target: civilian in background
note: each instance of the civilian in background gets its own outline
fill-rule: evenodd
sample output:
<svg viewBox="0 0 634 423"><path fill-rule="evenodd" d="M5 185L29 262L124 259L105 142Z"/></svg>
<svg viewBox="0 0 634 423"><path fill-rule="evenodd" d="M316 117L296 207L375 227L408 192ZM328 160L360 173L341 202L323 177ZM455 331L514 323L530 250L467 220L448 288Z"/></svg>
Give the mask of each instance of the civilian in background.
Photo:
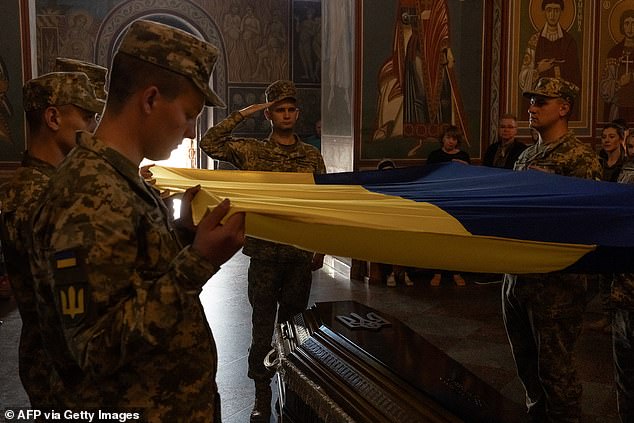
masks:
<svg viewBox="0 0 634 423"><path fill-rule="evenodd" d="M434 150L428 155L427 164L435 164L449 162L458 162L466 164L470 164L470 157L468 153L459 149L462 142L462 135L456 126L450 126L445 129L440 140L441 148ZM442 279L442 273L436 272L430 282L430 286L439 286ZM465 281L460 274L454 273L453 279L457 286L466 286Z"/></svg>
<svg viewBox="0 0 634 423"><path fill-rule="evenodd" d="M602 149L599 155L603 171L602 180L612 182L616 182L618 178L624 163L627 160L624 146L625 144L625 127L613 122L605 125L602 131L601 140Z"/></svg>
<svg viewBox="0 0 634 423"><path fill-rule="evenodd" d="M470 164L470 157L468 153L460 149L463 138L458 127L452 125L446 128L440 140L441 147L431 152L430 153L427 158L427 164L434 164L454 161Z"/></svg>
<svg viewBox="0 0 634 423"><path fill-rule="evenodd" d="M409 270L407 267L398 265L385 265L380 262L379 267L387 267L389 272L386 278L386 285L389 287L394 287L397 285L397 281L401 281L405 283L406 286L413 286L413 282L409 276ZM390 159L382 159L377 166L377 170L384 170L395 169L396 167L395 163ZM384 272L381 272L382 277Z"/></svg>
<svg viewBox="0 0 634 423"><path fill-rule="evenodd" d="M634 134L631 133L627 136L626 141L626 150L627 160L630 161L634 160Z"/></svg>
<svg viewBox="0 0 634 423"><path fill-rule="evenodd" d="M515 116L511 114L505 114L501 116L499 123L499 140L488 147L485 153L483 161L484 166L501 168L512 169L519 155L525 150L527 146L516 139L517 131L517 120Z"/></svg>

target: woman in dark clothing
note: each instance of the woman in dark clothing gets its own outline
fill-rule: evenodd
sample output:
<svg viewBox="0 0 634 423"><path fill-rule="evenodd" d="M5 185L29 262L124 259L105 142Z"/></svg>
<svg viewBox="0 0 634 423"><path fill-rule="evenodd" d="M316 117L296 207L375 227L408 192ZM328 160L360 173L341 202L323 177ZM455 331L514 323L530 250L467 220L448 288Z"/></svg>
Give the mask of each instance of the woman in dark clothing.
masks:
<svg viewBox="0 0 634 423"><path fill-rule="evenodd" d="M616 182L620 173L622 167L627 158L623 147L625 138L625 128L615 123L608 123L603 127L601 138L602 150L599 156L603 169L603 180L612 182Z"/></svg>
<svg viewBox="0 0 634 423"><path fill-rule="evenodd" d="M441 141L441 148L435 150L430 153L427 159L427 163L430 164L448 162L461 162L466 164L470 164L470 156L459 148L462 141L462 136L459 130L456 126L449 126L444 132ZM433 286L439 286L442 278L442 273L437 271L429 284ZM465 286L465 281L460 274L454 273L453 279L457 286Z"/></svg>
<svg viewBox="0 0 634 423"><path fill-rule="evenodd" d="M427 159L428 164L458 161L470 164L470 157L468 153L463 151L459 148L462 141L462 135L456 126L449 126L444 132L440 141L441 143L441 148L435 150L430 153Z"/></svg>

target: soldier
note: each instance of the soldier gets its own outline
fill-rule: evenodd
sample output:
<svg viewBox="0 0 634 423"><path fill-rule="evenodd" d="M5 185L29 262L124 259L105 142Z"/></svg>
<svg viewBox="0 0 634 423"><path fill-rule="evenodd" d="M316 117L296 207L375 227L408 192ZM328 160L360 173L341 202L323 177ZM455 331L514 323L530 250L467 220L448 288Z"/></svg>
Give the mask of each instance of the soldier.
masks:
<svg viewBox="0 0 634 423"><path fill-rule="evenodd" d="M107 68L88 62L70 58L58 57L55 61L54 71L67 72L82 72L86 74L95 88L95 93L98 98L105 101L107 96L107 93L105 89L105 85L107 81Z"/></svg>
<svg viewBox="0 0 634 423"><path fill-rule="evenodd" d="M581 388L573 363L573 350L582 328L587 282L585 275L558 273L505 276L503 287L503 316L518 374L526 390L526 402L530 419L537 422L579 422L581 415ZM574 133L568 129L568 122L579 89L573 83L557 78L541 78L533 90L525 92L524 96L530 100L529 117L530 125L540 133L540 142L527 148L518 159L515 165L516 170L534 169L562 175L599 180L602 174L600 162L594 151L575 137Z"/></svg>
<svg viewBox="0 0 634 423"><path fill-rule="evenodd" d="M93 86L85 74L77 72L53 72L28 81L23 88L23 103L29 130L27 146L21 166L17 169L8 183L3 186L3 197L2 216L3 220L2 243L8 273L22 321L19 351L19 370L22 383L33 408L42 408L49 405L51 400L47 380L52 367L50 360L43 350L37 316L33 283L29 270L28 252L30 235L29 222L55 168L75 145L75 131L93 130L96 124L95 115L102 112L104 103L96 97Z"/></svg>
<svg viewBox="0 0 634 423"><path fill-rule="evenodd" d="M634 353L633 349L634 341L634 273L627 274L614 274L612 278L610 297L614 365L618 410L622 422L634 422Z"/></svg>
<svg viewBox="0 0 634 423"><path fill-rule="evenodd" d="M229 202L225 199L194 228L189 214L190 244L183 247L168 219L168 211L154 190L149 187L138 174L138 165L144 157L154 160L165 159L184 137L194 138L197 120L204 105L221 106L222 102L208 84L219 51L214 46L183 31L162 24L146 21L134 21L123 36L112 65L107 104L94 135L84 132L78 136L77 147L70 153L52 178L35 221L31 266L37 292L39 321L47 354L54 360L57 376L54 382L55 408L138 408L146 421L220 422L220 406L215 380L217 357L214 341L199 298L203 286L227 259L242 247L244 236L244 214L229 216Z"/></svg>
<svg viewBox="0 0 634 423"><path fill-rule="evenodd" d="M201 141L200 147L212 158L229 162L242 170L317 173L325 173L324 160L317 149L300 141L294 130L299 114L296 90L292 81L279 80L269 85L265 92L267 103L254 104L235 112L215 126L209 129ZM270 386L271 372L264 367L264 358L271 348L271 341L276 321L283 322L305 309L308 303L312 278L311 271L321 268L324 256L289 246L252 238L247 238L243 252L250 257L248 276L248 295L252 310L252 341L249 352L249 365L248 376L254 380L256 393L255 404L251 416L251 422L268 422L270 417L271 390ZM265 116L271 123L272 131L268 139L234 138L230 134L240 121L263 109Z"/></svg>
<svg viewBox="0 0 634 423"><path fill-rule="evenodd" d="M634 294L634 272L625 274L612 274L609 299L614 365L618 410L622 422L634 422ZM634 183L634 167L632 162L626 162L623 167L617 182L630 184Z"/></svg>

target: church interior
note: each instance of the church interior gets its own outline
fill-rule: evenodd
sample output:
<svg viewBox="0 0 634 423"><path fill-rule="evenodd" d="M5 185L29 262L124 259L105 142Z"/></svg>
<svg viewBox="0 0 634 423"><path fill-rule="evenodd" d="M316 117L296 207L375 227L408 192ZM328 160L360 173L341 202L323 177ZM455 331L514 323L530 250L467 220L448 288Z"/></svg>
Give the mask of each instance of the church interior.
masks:
<svg viewBox="0 0 634 423"><path fill-rule="evenodd" d="M264 101L265 89L273 81L285 78L296 83L300 115L295 131L302 138L318 135L327 173L373 170L386 158L399 167L424 165L448 125L456 126L465 138L461 148L469 154L472 166L482 165L487 148L500 138L502 116L515 115L518 141L529 146L534 140L523 92L531 89L540 76L561 77L581 88L569 124L575 135L598 153L601 149L601 128L617 118L634 125L634 30L624 30L627 15L634 21L634 0L592 1L563 0L552 45L544 47L540 37L553 22L540 0L336 0L29 0L9 0L0 5L0 184L10 179L21 160L26 144L26 126L21 104L23 84L30 79L52 71L57 57L78 59L108 67L127 27L135 20L146 19L174 26L218 46L220 53L209 84L228 107L205 109L197 125L198 139L186 139L167 161L155 162L169 166L221 170L225 164L209 157L197 146L202 133L237 109ZM524 389L517 375L503 321L501 299L501 274L464 273L465 287L446 277L439 286L431 286L432 270L413 269L410 284L386 285L387 274L371 264L327 254L324 267L314 273L309 305L350 300L395 318L439 350L433 360L450 360L517 410L525 408ZM247 296L248 257L239 252L206 285L200 297L218 349L218 383L224 423L249 422L255 388L247 376L251 310ZM592 325L603 316L597 283L588 292L585 325L576 350L576 365L583 388L582 406L583 422L618 423L611 334ZM18 349L21 321L14 298L0 298L0 408L27 408L31 405L18 377ZM234 134L261 139L268 135L271 123L259 112L242 122ZM272 379L273 409L280 394L280 379ZM429 421L470 421L466 418L448 418ZM499 421L525 421L521 412L512 419ZM383 345L386 351L397 351L397 345ZM271 421L286 421L273 414Z"/></svg>

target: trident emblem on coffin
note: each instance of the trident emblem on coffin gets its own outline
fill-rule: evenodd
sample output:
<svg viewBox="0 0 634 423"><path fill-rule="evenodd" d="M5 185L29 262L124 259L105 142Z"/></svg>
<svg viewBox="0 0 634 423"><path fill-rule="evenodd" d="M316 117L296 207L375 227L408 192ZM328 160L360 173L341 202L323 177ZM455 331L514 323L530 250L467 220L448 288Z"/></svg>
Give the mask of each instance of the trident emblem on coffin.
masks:
<svg viewBox="0 0 634 423"><path fill-rule="evenodd" d="M351 313L348 315L337 315L336 318L341 322L348 327L352 329L361 329L378 330L384 327L391 326L391 323L380 316L374 312L368 312L365 318L356 313Z"/></svg>

